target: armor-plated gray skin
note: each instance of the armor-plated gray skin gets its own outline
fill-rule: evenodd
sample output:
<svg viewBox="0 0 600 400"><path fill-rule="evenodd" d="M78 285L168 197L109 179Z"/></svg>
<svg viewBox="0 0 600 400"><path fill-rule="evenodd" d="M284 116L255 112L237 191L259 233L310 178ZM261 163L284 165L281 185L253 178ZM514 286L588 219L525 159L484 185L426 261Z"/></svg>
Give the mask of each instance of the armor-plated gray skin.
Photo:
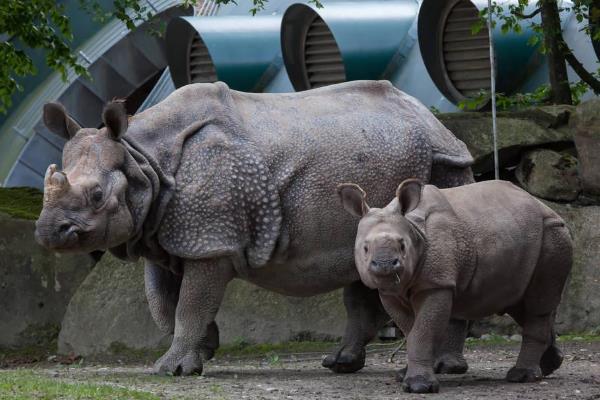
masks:
<svg viewBox="0 0 600 400"><path fill-rule="evenodd" d="M523 330L521 350L516 364L507 374L507 380L513 382L531 382L551 373L561 365L563 355L555 345L554 318L572 263L572 240L563 220L551 209L521 189L508 182L490 181L441 190L431 185L423 186L419 180L409 179L400 184L395 198L384 208L371 208L367 205L365 192L356 184L343 184L338 187L338 193L346 210L360 218L355 245L355 262L362 280L369 288L378 288L383 305L407 337L408 353L408 368L401 371L405 391L422 393L438 391L439 385L432 368L450 317L474 320L497 313L511 315Z"/></svg>
<svg viewBox="0 0 600 400"><path fill-rule="evenodd" d="M386 317L376 291L367 289L360 281L352 256L355 228L353 220L340 209L333 189L340 182L355 180L372 192L374 204L385 204L387 195L403 178L414 177L443 186L454 186L472 182L472 159L464 144L454 137L424 106L386 82L353 82L299 93L285 94L250 94L232 91L223 83L189 85L176 91L161 103L128 119L119 103L109 103L104 113L105 129L81 129L58 103L45 105L44 120L49 129L70 139L63 152L63 172L51 165L46 176L44 208L37 223L37 238L45 246L63 251L91 251L105 248L124 259L146 258L146 291L152 314L160 328L175 335L171 348L154 366L158 372L178 374L200 373L203 359L210 358L218 344L218 330L214 320L228 281L237 277L286 295L309 296L345 287L344 300L350 317L341 346L322 363L336 372L353 372L364 366L364 348ZM464 337L464 323L455 323L455 341L449 341L447 355L439 364L439 370L459 372L466 370L461 348Z"/></svg>

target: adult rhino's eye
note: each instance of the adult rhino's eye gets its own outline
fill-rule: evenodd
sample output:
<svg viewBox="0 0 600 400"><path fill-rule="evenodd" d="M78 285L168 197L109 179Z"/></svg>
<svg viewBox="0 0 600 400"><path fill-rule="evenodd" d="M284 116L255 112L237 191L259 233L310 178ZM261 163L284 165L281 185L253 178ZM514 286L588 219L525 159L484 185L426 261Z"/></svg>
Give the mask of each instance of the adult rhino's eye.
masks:
<svg viewBox="0 0 600 400"><path fill-rule="evenodd" d="M92 200L95 205L99 205L101 202L103 198L103 193L101 189L98 188L94 190L92 194Z"/></svg>
<svg viewBox="0 0 600 400"><path fill-rule="evenodd" d="M368 251L368 247L365 245L363 248L365 255Z"/></svg>

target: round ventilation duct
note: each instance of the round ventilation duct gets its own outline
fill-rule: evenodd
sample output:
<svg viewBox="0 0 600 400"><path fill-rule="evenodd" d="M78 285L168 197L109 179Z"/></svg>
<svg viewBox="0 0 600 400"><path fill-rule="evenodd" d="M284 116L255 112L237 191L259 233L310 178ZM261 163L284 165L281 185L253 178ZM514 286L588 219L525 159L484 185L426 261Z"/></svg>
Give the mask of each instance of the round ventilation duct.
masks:
<svg viewBox="0 0 600 400"><path fill-rule="evenodd" d="M485 25L478 33L472 33L472 28L479 20L479 10L488 6L486 0L424 0L421 5L418 21L419 44L422 56L428 72L438 89L451 101L456 104L466 99L474 97L483 91L489 92L491 85L489 42L489 31ZM524 26L522 34L509 33L501 34L499 25L493 32L496 54L496 76L497 92L509 94L519 87L530 71L542 62L534 47L528 45L528 40L534 33ZM518 0L511 0L506 3L518 3Z"/></svg>
<svg viewBox="0 0 600 400"><path fill-rule="evenodd" d="M233 89L243 91L260 91L276 73L279 67L281 16L214 16L212 17L188 17L176 18L169 23L166 35L168 62L175 86L179 87L192 83L205 83L219 81L225 82Z"/></svg>
<svg viewBox="0 0 600 400"><path fill-rule="evenodd" d="M323 8L317 9L303 3L293 4L284 13L281 28L281 41L283 57L288 75L295 89L299 91L352 80L385 78L392 61L401 48L418 11L417 1L412 0L403 1L371 1L326 3Z"/></svg>

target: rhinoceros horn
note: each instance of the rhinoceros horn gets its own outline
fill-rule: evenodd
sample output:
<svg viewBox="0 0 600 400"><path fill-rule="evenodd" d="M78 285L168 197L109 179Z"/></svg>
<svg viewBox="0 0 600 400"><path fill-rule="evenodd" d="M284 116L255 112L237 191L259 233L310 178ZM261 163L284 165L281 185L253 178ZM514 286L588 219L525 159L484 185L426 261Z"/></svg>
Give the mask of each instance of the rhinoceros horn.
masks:
<svg viewBox="0 0 600 400"><path fill-rule="evenodd" d="M47 169L44 180L44 189L46 201L53 197L59 194L59 193L63 193L69 190L70 184L67 177L65 173L57 170L56 164L51 164Z"/></svg>

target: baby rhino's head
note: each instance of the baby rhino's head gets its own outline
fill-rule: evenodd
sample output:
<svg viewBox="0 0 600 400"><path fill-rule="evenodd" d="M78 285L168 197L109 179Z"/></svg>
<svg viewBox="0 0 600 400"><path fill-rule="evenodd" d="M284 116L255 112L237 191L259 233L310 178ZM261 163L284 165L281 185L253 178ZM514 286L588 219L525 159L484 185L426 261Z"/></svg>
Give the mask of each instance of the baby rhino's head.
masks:
<svg viewBox="0 0 600 400"><path fill-rule="evenodd" d="M339 185L337 190L344 207L351 214L360 217L355 245L355 261L362 280L368 287L383 289L406 283L411 279L425 248L425 240L413 225L404 216L415 209L420 202L423 185L417 179L409 179L401 183L396 192L396 197L384 208L370 208L366 202L366 194L358 185L350 183Z"/></svg>

